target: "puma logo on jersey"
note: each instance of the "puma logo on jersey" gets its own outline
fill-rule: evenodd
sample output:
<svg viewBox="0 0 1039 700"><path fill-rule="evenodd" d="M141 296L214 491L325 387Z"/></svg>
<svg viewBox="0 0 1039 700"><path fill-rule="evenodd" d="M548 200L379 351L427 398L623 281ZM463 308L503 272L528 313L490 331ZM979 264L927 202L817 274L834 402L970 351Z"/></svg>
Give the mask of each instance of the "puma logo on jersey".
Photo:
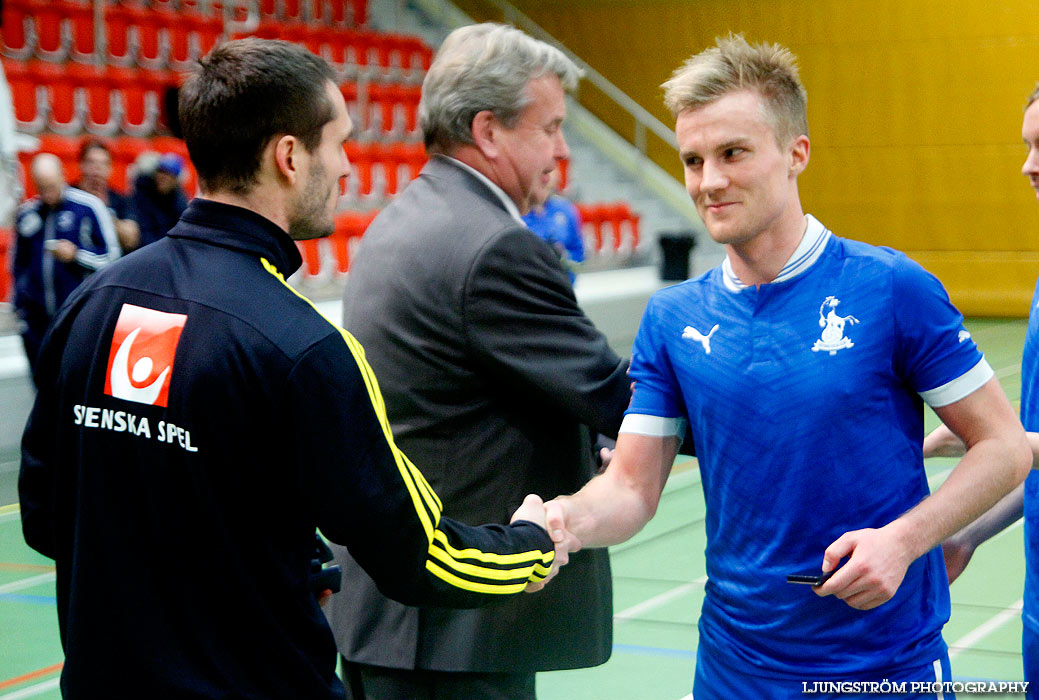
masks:
<svg viewBox="0 0 1039 700"><path fill-rule="evenodd" d="M711 330L705 335L691 326L686 326L683 331L682 337L694 340L698 342L703 346L706 355L711 353L710 340L713 335L719 328L719 324L715 324Z"/></svg>

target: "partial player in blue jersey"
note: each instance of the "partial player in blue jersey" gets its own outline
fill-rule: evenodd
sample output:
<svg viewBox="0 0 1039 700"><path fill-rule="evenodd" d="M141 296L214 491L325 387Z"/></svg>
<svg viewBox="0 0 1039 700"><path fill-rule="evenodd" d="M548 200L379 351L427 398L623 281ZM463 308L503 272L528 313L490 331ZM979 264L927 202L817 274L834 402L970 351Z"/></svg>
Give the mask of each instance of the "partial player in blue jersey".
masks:
<svg viewBox="0 0 1039 700"><path fill-rule="evenodd" d="M1039 473L1035 469L1039 462L1039 282L1038 280L1031 307L1022 361L1020 414L1033 454L1033 469L1025 481L990 510L943 544L949 581L955 580L967 565L977 546L1024 516L1026 567L1024 590L1022 654L1025 680L1029 682L1027 700L1039 700ZM1022 136L1028 151L1022 170L1039 199L1039 84L1027 99L1022 128ZM924 443L924 456L955 456L963 453L963 443L944 424L927 436Z"/></svg>
<svg viewBox="0 0 1039 700"><path fill-rule="evenodd" d="M523 219L528 228L554 248L572 283L576 280L576 271L585 259L584 243L581 234L581 221L579 212L573 203L556 192L560 177L560 171L558 167L550 173L547 197L544 202L533 205Z"/></svg>
<svg viewBox="0 0 1039 700"><path fill-rule="evenodd" d="M899 252L840 238L803 210L796 183L810 156L804 93L792 54L778 45L752 45L733 35L686 62L664 86L666 102L677 118L676 133L689 192L712 238L726 247L724 264L695 279L660 291L650 300L635 343L630 376L637 383L609 469L574 495L547 504L556 538L573 538L570 546L603 546L628 539L652 517L687 424L695 442L706 503L707 575L693 691L695 700L799 698L818 681L868 689L870 684L951 681L947 647L940 634L951 608L940 543L989 508L1024 479L1030 460L1025 434L1010 405L939 281ZM922 462L923 403L927 402L970 448L944 484L931 495ZM795 585L787 576L832 574L817 586ZM899 697L953 697L931 691Z"/></svg>

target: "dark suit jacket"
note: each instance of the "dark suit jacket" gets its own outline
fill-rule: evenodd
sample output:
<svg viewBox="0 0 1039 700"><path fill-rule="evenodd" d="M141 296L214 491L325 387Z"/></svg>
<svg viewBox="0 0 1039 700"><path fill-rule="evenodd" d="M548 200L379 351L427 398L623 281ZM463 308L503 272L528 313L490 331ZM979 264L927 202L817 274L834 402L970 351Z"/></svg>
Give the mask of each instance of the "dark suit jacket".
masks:
<svg viewBox="0 0 1039 700"><path fill-rule="evenodd" d="M444 504L445 514L471 524L506 521L528 492L547 498L575 491L594 474L587 427L615 436L630 397L627 362L618 357L576 303L571 284L554 250L511 216L490 188L452 161L435 156L417 177L373 222L359 245L345 289L344 326L360 340L381 386L397 444L424 473ZM519 672L592 666L606 661L611 651L612 607L609 561L605 549L580 551L545 590L472 611L409 608L387 599L341 547L336 558L344 569L343 592L334 597L329 612L341 653L351 661L397 668L492 672ZM393 527L394 523L372 523L370 527Z"/></svg>

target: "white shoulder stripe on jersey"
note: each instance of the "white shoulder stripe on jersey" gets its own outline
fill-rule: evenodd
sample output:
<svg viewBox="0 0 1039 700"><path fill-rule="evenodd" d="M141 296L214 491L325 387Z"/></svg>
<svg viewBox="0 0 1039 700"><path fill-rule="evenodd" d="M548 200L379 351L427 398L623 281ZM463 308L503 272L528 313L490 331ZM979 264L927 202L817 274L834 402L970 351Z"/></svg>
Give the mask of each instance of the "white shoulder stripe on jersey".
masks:
<svg viewBox="0 0 1039 700"><path fill-rule="evenodd" d="M945 406L960 400L980 388L994 376L994 371L983 357L973 368L957 378L947 383L929 390L919 392L922 399L933 408Z"/></svg>
<svg viewBox="0 0 1039 700"><path fill-rule="evenodd" d="M637 434L655 437L668 437L675 436L681 441L686 433L686 419L682 417L663 417L641 414L626 414L623 419L619 432Z"/></svg>
<svg viewBox="0 0 1039 700"><path fill-rule="evenodd" d="M65 197L70 201L89 207L92 211L98 223L102 237L106 245L106 253L97 255L97 260L91 260L87 262L87 266L97 269L119 258L122 251L115 230L111 214L106 205L96 196L73 187L67 187L65 191Z"/></svg>

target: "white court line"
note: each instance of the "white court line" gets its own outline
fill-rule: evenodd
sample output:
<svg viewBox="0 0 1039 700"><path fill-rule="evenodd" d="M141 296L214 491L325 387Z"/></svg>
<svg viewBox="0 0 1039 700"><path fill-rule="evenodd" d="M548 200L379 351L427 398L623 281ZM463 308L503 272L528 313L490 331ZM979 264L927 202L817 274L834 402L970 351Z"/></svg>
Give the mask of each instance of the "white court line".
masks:
<svg viewBox="0 0 1039 700"><path fill-rule="evenodd" d="M28 687L6 694L0 696L0 700L18 700L35 696L54 689L58 689L60 682L60 677L44 681Z"/></svg>
<svg viewBox="0 0 1039 700"><path fill-rule="evenodd" d="M683 584L626 609L614 615L614 621L626 621L659 607L679 597L690 591L703 586L707 580L707 576L702 576L692 582Z"/></svg>
<svg viewBox="0 0 1039 700"><path fill-rule="evenodd" d="M984 623L975 628L951 644L949 654L951 660L963 652L967 651L984 638L1005 624L1019 615L1023 607L1023 598L1019 600Z"/></svg>
<svg viewBox="0 0 1039 700"><path fill-rule="evenodd" d="M0 586L0 595L10 593L43 584L53 582L56 578L56 574L51 572L16 581Z"/></svg>

